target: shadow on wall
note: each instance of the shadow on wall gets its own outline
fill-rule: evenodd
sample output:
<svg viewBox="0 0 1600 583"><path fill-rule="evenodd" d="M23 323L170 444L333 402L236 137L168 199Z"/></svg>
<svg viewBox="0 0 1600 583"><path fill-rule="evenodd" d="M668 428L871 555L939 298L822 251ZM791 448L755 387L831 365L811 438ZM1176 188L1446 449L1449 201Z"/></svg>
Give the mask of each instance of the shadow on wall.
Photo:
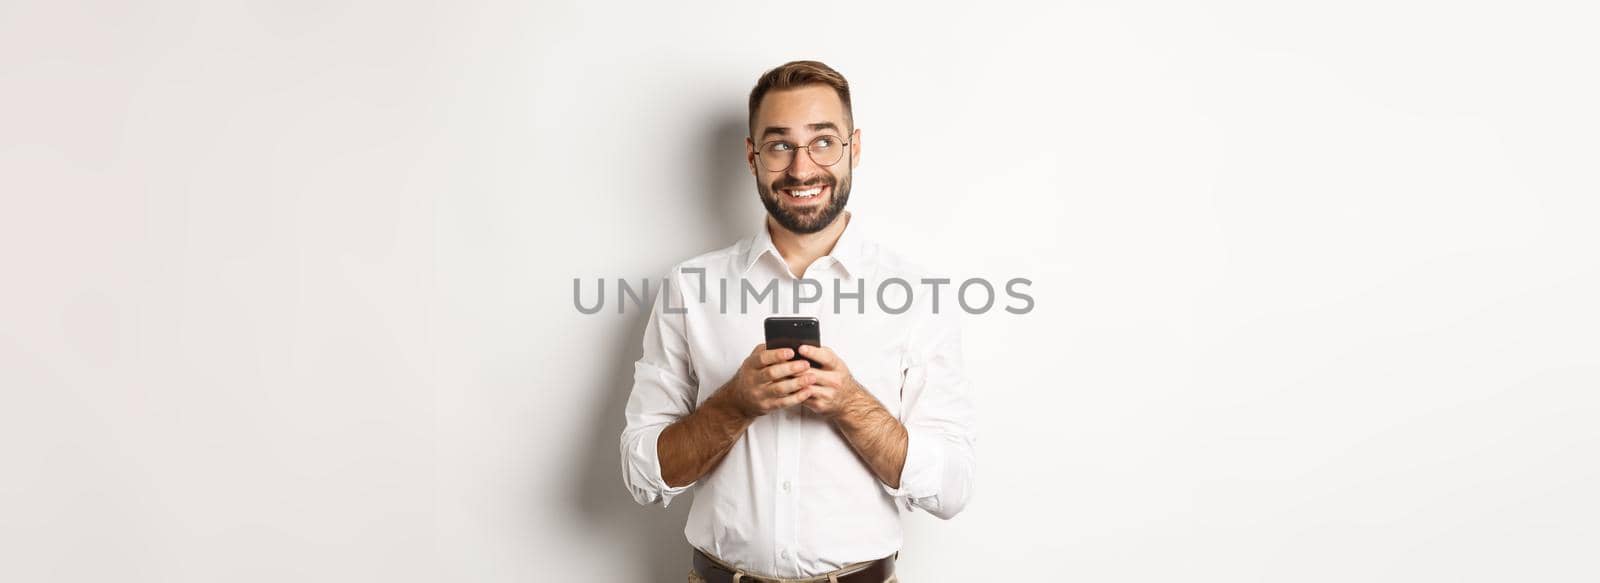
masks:
<svg viewBox="0 0 1600 583"><path fill-rule="evenodd" d="M623 485L619 445L624 422L624 411L632 386L635 361L641 356L641 341L648 315L646 310L631 310L626 314L594 319L614 330L600 337L621 340L612 345L593 347L593 353L612 354L604 384L594 389L605 397L596 399L599 408L590 415L592 431L574 457L577 467L571 473L576 522L585 526L609 547L604 554L617 558L617 563L587 568L602 580L655 581L684 580L689 569L691 549L682 534L694 489L674 499L669 508L638 506ZM664 246L690 249L672 262L699 252L726 245L748 234L756 223L751 207L760 208L743 156L747 122L744 111L719 111L710 116L702 144L707 160L698 179L712 232L687 234L686 241L662 242ZM655 276L657 284L670 265L662 265ZM715 247L694 248L710 240Z"/></svg>
<svg viewBox="0 0 1600 583"><path fill-rule="evenodd" d="M744 110L721 112L708 116L708 132L700 150L707 153L702 177L703 197L709 222L716 230L711 234L715 243L706 249L719 248L751 234L767 214L759 199L754 181L745 161L745 140L749 132L748 121Z"/></svg>

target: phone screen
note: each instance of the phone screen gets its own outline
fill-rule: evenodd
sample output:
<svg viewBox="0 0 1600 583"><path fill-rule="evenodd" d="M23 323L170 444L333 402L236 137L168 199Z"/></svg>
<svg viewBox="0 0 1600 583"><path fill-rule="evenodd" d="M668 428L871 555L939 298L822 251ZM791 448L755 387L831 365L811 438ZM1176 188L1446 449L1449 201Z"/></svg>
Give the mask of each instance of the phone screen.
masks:
<svg viewBox="0 0 1600 583"><path fill-rule="evenodd" d="M798 358L806 359L814 366L819 366L817 362L799 355L799 346L804 345L821 346L819 321L814 317L773 316L765 319L765 336L768 349L787 348L794 349Z"/></svg>

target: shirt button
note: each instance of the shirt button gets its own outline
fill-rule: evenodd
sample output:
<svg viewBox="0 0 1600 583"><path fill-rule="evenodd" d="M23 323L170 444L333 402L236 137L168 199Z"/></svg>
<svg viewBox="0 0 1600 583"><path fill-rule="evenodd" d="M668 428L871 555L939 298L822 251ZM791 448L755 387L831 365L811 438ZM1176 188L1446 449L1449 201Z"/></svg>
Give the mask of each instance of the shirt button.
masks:
<svg viewBox="0 0 1600 583"><path fill-rule="evenodd" d="M790 556L790 555L789 551L785 549L780 552L781 559L782 558L787 560Z"/></svg>
<svg viewBox="0 0 1600 583"><path fill-rule="evenodd" d="M791 491L791 481L784 481L782 484L782 490L786 492Z"/></svg>

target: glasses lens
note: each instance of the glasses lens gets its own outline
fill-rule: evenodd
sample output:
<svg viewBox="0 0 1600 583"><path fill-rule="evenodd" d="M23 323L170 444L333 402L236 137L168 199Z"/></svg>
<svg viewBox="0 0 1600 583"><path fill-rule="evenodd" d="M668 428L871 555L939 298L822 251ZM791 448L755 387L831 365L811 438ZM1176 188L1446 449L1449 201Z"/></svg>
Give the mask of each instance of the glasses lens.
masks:
<svg viewBox="0 0 1600 583"><path fill-rule="evenodd" d="M844 150L840 139L832 136L823 136L815 139L809 144L809 153L817 164L825 166L830 166L838 162L842 155Z"/></svg>
<svg viewBox="0 0 1600 583"><path fill-rule="evenodd" d="M761 161L768 171L780 171L788 168L793 159L795 148L790 144L783 142L771 142L762 147L759 153Z"/></svg>

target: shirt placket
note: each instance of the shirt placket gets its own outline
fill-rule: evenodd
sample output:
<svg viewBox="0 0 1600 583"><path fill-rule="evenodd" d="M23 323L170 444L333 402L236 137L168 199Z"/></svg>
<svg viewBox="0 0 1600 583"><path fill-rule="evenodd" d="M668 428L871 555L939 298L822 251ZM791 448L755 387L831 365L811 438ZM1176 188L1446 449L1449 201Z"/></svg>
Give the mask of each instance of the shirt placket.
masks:
<svg viewBox="0 0 1600 583"><path fill-rule="evenodd" d="M797 574L797 531L798 501L796 495L796 485L799 468L800 415L793 406L778 413L778 442L779 456L778 471L771 486L774 490L777 502L774 506L776 513L774 535L775 562L779 565L778 573Z"/></svg>
<svg viewBox="0 0 1600 583"><path fill-rule="evenodd" d="M797 519L800 509L801 442L806 418L803 406L785 408L778 414L777 441L779 452L778 475L772 485L776 492L774 541L775 561L779 566L778 572L796 576L800 573L798 529ZM831 291L824 285L821 291L822 301L802 305L794 315L818 317L819 321L824 319L819 307L829 301ZM780 309L793 307L796 279L786 274L780 286ZM832 258L825 260L826 265L815 265L807 270L803 277L822 282L831 281Z"/></svg>
<svg viewBox="0 0 1600 583"><path fill-rule="evenodd" d="M792 488L792 469L788 459L793 457L795 431L785 409L769 414L774 426L777 463L768 466L776 470L774 475L769 476L770 482L764 486L773 490L773 530L770 534L772 572L782 575L792 575L793 537L796 512L788 493ZM793 277L785 271L776 277L778 284L775 291L778 313L783 313L784 308L791 301L790 288Z"/></svg>

